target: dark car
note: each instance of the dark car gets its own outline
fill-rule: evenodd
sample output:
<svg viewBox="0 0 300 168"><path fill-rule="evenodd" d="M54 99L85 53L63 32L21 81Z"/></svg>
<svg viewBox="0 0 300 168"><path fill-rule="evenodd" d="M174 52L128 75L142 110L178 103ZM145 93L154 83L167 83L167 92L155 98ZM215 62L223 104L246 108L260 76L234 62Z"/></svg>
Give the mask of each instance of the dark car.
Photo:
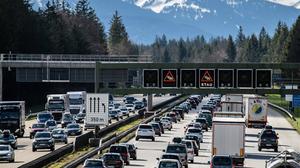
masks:
<svg viewBox="0 0 300 168"><path fill-rule="evenodd" d="M82 129L80 125L76 123L72 123L74 124L68 124L66 128L66 131L67 135L78 135L82 134Z"/></svg>
<svg viewBox="0 0 300 168"><path fill-rule="evenodd" d="M119 153L121 156L123 160L126 164L127 165L131 164L130 163L129 159L130 157L129 150L127 146L125 145L112 145L110 148L109 152L112 153Z"/></svg>
<svg viewBox="0 0 300 168"><path fill-rule="evenodd" d="M199 151L200 149L197 144L195 140L188 140L190 141L194 144L192 145L194 150L194 153L197 157L199 155ZM189 139L182 139L182 142L180 143L184 144L187 142L185 141Z"/></svg>
<svg viewBox="0 0 300 168"><path fill-rule="evenodd" d="M46 125L44 123L41 123L37 124L33 124L32 127L28 127L31 129L30 132L30 139L32 139L35 135L37 132L42 132L47 131Z"/></svg>
<svg viewBox="0 0 300 168"><path fill-rule="evenodd" d="M158 123L160 126L161 131L164 135L164 130L163 123L162 123L160 118L159 117L155 117L153 120L153 122Z"/></svg>
<svg viewBox="0 0 300 168"><path fill-rule="evenodd" d="M107 153L103 155L102 159L106 166L108 167L112 166L110 167L119 168L123 168L124 166L124 162L121 155L118 153Z"/></svg>
<svg viewBox="0 0 300 168"><path fill-rule="evenodd" d="M84 168L107 168L105 165L103 160L99 159L89 159L85 160L83 167Z"/></svg>
<svg viewBox="0 0 300 168"><path fill-rule="evenodd" d="M209 127L211 128L212 126L212 115L207 113L201 113L197 116L200 118L205 118L207 121Z"/></svg>
<svg viewBox="0 0 300 168"><path fill-rule="evenodd" d="M74 118L77 123L83 123L86 116L86 114L84 113L80 113L76 115L75 118Z"/></svg>
<svg viewBox="0 0 300 168"><path fill-rule="evenodd" d="M68 142L68 138L67 134L64 129L60 129L60 128L58 129L54 129L52 132L52 138L53 138L55 142L64 142L66 145Z"/></svg>
<svg viewBox="0 0 300 168"><path fill-rule="evenodd" d="M174 137L172 140L173 143L181 143L182 139L182 137Z"/></svg>
<svg viewBox="0 0 300 168"><path fill-rule="evenodd" d="M187 135L183 138L189 140L194 140L196 143L199 149L200 149L200 141L199 137L195 135L190 134L188 135Z"/></svg>
<svg viewBox="0 0 300 168"><path fill-rule="evenodd" d="M165 151L167 153L174 153L179 155L180 157L180 158L182 165L186 167L186 168L188 167L187 156L187 149L186 145L181 144L177 143L178 144L168 144L167 149L163 151Z"/></svg>
<svg viewBox="0 0 300 168"><path fill-rule="evenodd" d="M122 144L119 145L123 145L127 146L129 151L130 157L131 158L134 160L138 159L137 158L137 151L136 153L137 147L136 148L134 144L124 143Z"/></svg>
<svg viewBox="0 0 300 168"><path fill-rule="evenodd" d="M208 123L206 119L207 118L199 118L195 119L196 124L197 123L200 123L203 129L206 129L204 130L208 131Z"/></svg>
<svg viewBox="0 0 300 168"><path fill-rule="evenodd" d="M190 103L192 108L195 109L197 108L197 104L194 100L190 99L186 100Z"/></svg>
<svg viewBox="0 0 300 168"><path fill-rule="evenodd" d="M70 113L65 113L62 118L62 124L61 122L62 128L65 128L68 124L75 123L75 121L73 117Z"/></svg>
<svg viewBox="0 0 300 168"><path fill-rule="evenodd" d="M231 157L230 156L217 155L213 156L213 157L210 163L211 164L211 168L232 168L233 166L233 162Z"/></svg>
<svg viewBox="0 0 300 168"><path fill-rule="evenodd" d="M155 122L153 122L148 124L152 125L153 129L154 127L155 135L157 135L161 136L162 132L159 124Z"/></svg>
<svg viewBox="0 0 300 168"><path fill-rule="evenodd" d="M135 110L137 110L141 109L145 107L143 102L139 101L135 101L134 103L135 107Z"/></svg>
<svg viewBox="0 0 300 168"><path fill-rule="evenodd" d="M260 134L258 142L258 149L260 152L263 148L268 149L274 149L275 152L278 152L278 137L275 131L273 130L265 130L264 132Z"/></svg>
<svg viewBox="0 0 300 168"><path fill-rule="evenodd" d="M50 132L37 132L34 138L34 140L32 144L32 150L33 152L37 150L38 149L51 149L49 150L54 151L55 147L55 143Z"/></svg>
<svg viewBox="0 0 300 168"><path fill-rule="evenodd" d="M178 115L179 113L180 118L184 120L184 110L182 108L176 107L178 108L173 108L172 111L177 113Z"/></svg>
<svg viewBox="0 0 300 168"><path fill-rule="evenodd" d="M54 119L53 115L49 112L41 112L37 114L37 122L40 123L44 123L49 120L53 120Z"/></svg>
<svg viewBox="0 0 300 168"><path fill-rule="evenodd" d="M172 120L172 122L177 123L177 117L175 112L170 112L166 114L166 117L170 117Z"/></svg>
<svg viewBox="0 0 300 168"><path fill-rule="evenodd" d="M0 145L10 145L12 148L17 149L17 140L14 135L9 132L11 131L6 131L6 130L1 134L0 135Z"/></svg>

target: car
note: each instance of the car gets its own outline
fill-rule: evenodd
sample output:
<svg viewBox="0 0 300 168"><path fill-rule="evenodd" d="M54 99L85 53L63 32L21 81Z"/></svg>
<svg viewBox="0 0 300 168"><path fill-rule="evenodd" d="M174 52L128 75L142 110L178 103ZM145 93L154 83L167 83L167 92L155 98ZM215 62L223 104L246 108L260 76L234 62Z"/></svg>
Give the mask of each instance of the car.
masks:
<svg viewBox="0 0 300 168"><path fill-rule="evenodd" d="M66 128L66 131L67 135L81 135L82 133L82 127L77 123L70 123L72 124L68 124Z"/></svg>
<svg viewBox="0 0 300 168"><path fill-rule="evenodd" d="M194 122L200 123L203 129L207 131L208 131L208 123L206 119L207 118L197 118L197 120L196 118Z"/></svg>
<svg viewBox="0 0 300 168"><path fill-rule="evenodd" d="M222 155L214 155L211 160L210 165L211 168L232 168L234 167L232 159L230 156Z"/></svg>
<svg viewBox="0 0 300 168"><path fill-rule="evenodd" d="M118 122L121 117L122 119L121 112L120 114L119 110L113 110L109 111L109 117L112 119L116 119Z"/></svg>
<svg viewBox="0 0 300 168"><path fill-rule="evenodd" d="M166 153L174 153L179 155L181 160L182 165L186 168L188 168L187 155L187 149L186 145L185 145L178 143L176 144L168 144L167 148L165 149L167 150L162 150Z"/></svg>
<svg viewBox="0 0 300 168"><path fill-rule="evenodd" d="M172 122L177 123L177 116L175 112L170 112L168 113L164 116L169 117L172 119Z"/></svg>
<svg viewBox="0 0 300 168"><path fill-rule="evenodd" d="M196 140L190 140L193 144L194 153L197 157L199 154L199 152L200 148L197 144ZM189 139L183 139L184 141Z"/></svg>
<svg viewBox="0 0 300 168"><path fill-rule="evenodd" d="M203 134L201 129L193 127L191 127L187 129L186 134L187 135L196 135L201 143L203 143Z"/></svg>
<svg viewBox="0 0 300 168"><path fill-rule="evenodd" d="M77 113L79 114L75 115L74 119L76 122L77 123L84 123L85 117L86 117L86 113Z"/></svg>
<svg viewBox="0 0 300 168"><path fill-rule="evenodd" d="M37 114L37 122L40 123L44 123L49 120L53 120L54 119L53 115L49 112L41 112Z"/></svg>
<svg viewBox="0 0 300 168"><path fill-rule="evenodd" d="M137 110L141 109L145 107L143 102L141 101L136 101L134 102L135 110Z"/></svg>
<svg viewBox="0 0 300 168"><path fill-rule="evenodd" d="M120 109L118 108L122 105L119 103L115 103L114 105L114 109Z"/></svg>
<svg viewBox="0 0 300 168"><path fill-rule="evenodd" d="M162 155L161 158L157 158L158 161L162 159L171 159L178 160L180 163L180 167L182 167L182 162L181 164L180 156L177 154L166 153Z"/></svg>
<svg viewBox="0 0 300 168"><path fill-rule="evenodd" d="M264 132L259 135L258 146L258 151L261 151L263 148L268 149L274 149L275 152L278 152L278 138L279 140L278 136L274 130L265 130Z"/></svg>
<svg viewBox="0 0 300 168"><path fill-rule="evenodd" d="M153 129L154 127L155 135L161 136L162 132L159 124L155 122L152 122L148 124L152 125Z"/></svg>
<svg viewBox="0 0 300 168"><path fill-rule="evenodd" d="M181 143L182 139L182 137L174 137L172 140L173 143Z"/></svg>
<svg viewBox="0 0 300 168"><path fill-rule="evenodd" d="M170 117L162 117L161 120L162 125L163 123L163 128L166 129L168 129L170 132L172 128L172 121Z"/></svg>
<svg viewBox="0 0 300 168"><path fill-rule="evenodd" d="M57 124L55 120L50 120L46 121L45 125L48 130L48 131L52 131L52 130L57 128Z"/></svg>
<svg viewBox="0 0 300 168"><path fill-rule="evenodd" d="M197 135L189 134L190 135L185 135L184 139L188 140L192 140L195 141L198 147L199 150L200 148L200 143L201 141Z"/></svg>
<svg viewBox="0 0 300 168"><path fill-rule="evenodd" d="M55 142L64 142L66 145L68 142L68 136L65 130L60 128L56 129L55 128L52 132L52 138L53 138Z"/></svg>
<svg viewBox="0 0 300 168"><path fill-rule="evenodd" d="M136 100L137 99L131 96L127 96L125 100L125 104L133 104Z"/></svg>
<svg viewBox="0 0 300 168"><path fill-rule="evenodd" d="M159 161L156 168L180 168L182 167L180 162L178 160L172 159L161 159L163 160L159 160Z"/></svg>
<svg viewBox="0 0 300 168"><path fill-rule="evenodd" d="M134 160L138 159L137 158L137 151L136 153L137 147L134 146L136 145L129 143L123 143L119 145L123 145L127 146L129 151L130 157L131 158Z"/></svg>
<svg viewBox="0 0 300 168"><path fill-rule="evenodd" d="M107 167L120 168L124 168L124 162L121 155L118 153L105 153L102 157L102 159L104 163Z"/></svg>
<svg viewBox="0 0 300 168"><path fill-rule="evenodd" d="M191 162L192 163L194 163L194 157L195 153L194 152L194 148L192 140L182 140L181 143L182 144L186 145L187 149L187 160Z"/></svg>
<svg viewBox="0 0 300 168"><path fill-rule="evenodd" d="M202 112L198 114L198 118L205 118L207 121L208 127L211 128L212 126L212 114L209 112L210 113L206 112Z"/></svg>
<svg viewBox="0 0 300 168"><path fill-rule="evenodd" d="M46 125L43 123L39 123L37 124L33 124L30 128L29 126L30 132L30 136L29 136L31 140L33 137L34 137L37 132L42 132L47 131Z"/></svg>
<svg viewBox="0 0 300 168"><path fill-rule="evenodd" d="M135 138L137 142L140 139L152 139L150 140L155 141L155 132L153 126L148 124L140 124L136 132L136 138Z"/></svg>
<svg viewBox="0 0 300 168"><path fill-rule="evenodd" d="M129 112L134 112L135 110L134 104L127 104L125 105Z"/></svg>
<svg viewBox="0 0 300 168"><path fill-rule="evenodd" d="M163 95L161 93L158 93L154 94L154 97L161 97Z"/></svg>
<svg viewBox="0 0 300 168"><path fill-rule="evenodd" d="M15 153L13 148L9 145L0 145L0 161L4 161L13 162L15 161Z"/></svg>
<svg viewBox="0 0 300 168"><path fill-rule="evenodd" d="M178 121L182 120L180 119L184 120L184 110L179 107L176 108L171 110L174 112L179 116Z"/></svg>
<svg viewBox="0 0 300 168"><path fill-rule="evenodd" d="M129 117L129 110L125 107L120 107L121 112L123 116L125 116Z"/></svg>
<svg viewBox="0 0 300 168"><path fill-rule="evenodd" d="M162 134L164 134L164 127L162 121L161 123L161 118L157 117L155 117L152 122L157 123L159 124L160 128Z"/></svg>
<svg viewBox="0 0 300 168"><path fill-rule="evenodd" d="M50 132L37 132L34 137L34 139L32 143L32 151L34 152L38 149L51 149L49 150L54 151L55 147L55 143Z"/></svg>
<svg viewBox="0 0 300 168"><path fill-rule="evenodd" d="M3 134L0 134L0 145L10 145L13 149L17 149L18 144L17 141L16 137L12 134L11 134L9 130L5 130L1 133Z"/></svg>
<svg viewBox="0 0 300 168"><path fill-rule="evenodd" d="M62 123L61 121L62 128L65 128L68 124L75 123L76 123L73 117L70 113L64 113L62 119Z"/></svg>
<svg viewBox="0 0 300 168"><path fill-rule="evenodd" d="M194 123L193 122L188 124L184 127L184 131L186 134L187 129L191 127L194 127Z"/></svg>
<svg viewBox="0 0 300 168"><path fill-rule="evenodd" d="M83 168L107 168L105 165L103 160L101 159L86 159L84 163Z"/></svg>
<svg viewBox="0 0 300 168"><path fill-rule="evenodd" d="M123 145L120 144L116 145L111 145L109 151L111 153L119 153L121 156L125 164L126 162L126 165L129 165L130 163L130 155L129 150L127 145Z"/></svg>

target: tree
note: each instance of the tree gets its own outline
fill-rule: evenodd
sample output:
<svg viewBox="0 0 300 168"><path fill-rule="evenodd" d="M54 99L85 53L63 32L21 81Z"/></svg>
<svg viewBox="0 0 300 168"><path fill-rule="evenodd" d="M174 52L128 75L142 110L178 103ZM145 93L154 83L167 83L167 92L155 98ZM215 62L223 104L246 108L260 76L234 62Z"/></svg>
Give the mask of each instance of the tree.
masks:
<svg viewBox="0 0 300 168"><path fill-rule="evenodd" d="M271 39L267 33L264 27L263 27L260 32L259 35L259 43L258 50L259 54L258 58L259 56L258 60L261 61L266 55L270 46Z"/></svg>
<svg viewBox="0 0 300 168"><path fill-rule="evenodd" d="M165 49L164 54L164 58L163 62L166 63L167 63L171 62L171 58L169 54L168 49Z"/></svg>
<svg viewBox="0 0 300 168"><path fill-rule="evenodd" d="M294 62L292 63L298 62L299 64L300 60L300 56L299 58L300 52L300 20L300 16L299 16L296 21L296 22L293 26L290 32L290 33L286 48L287 50L286 49L287 62Z"/></svg>
<svg viewBox="0 0 300 168"><path fill-rule="evenodd" d="M242 60L243 55L245 55L245 50L246 38L243 32L243 30L242 26L239 26L238 34L236 38L236 44L237 56L238 60Z"/></svg>
<svg viewBox="0 0 300 168"><path fill-rule="evenodd" d="M226 50L227 57L225 58L224 62L235 62L236 56L237 55L236 51L236 47L234 43L231 35L229 35L228 42Z"/></svg>

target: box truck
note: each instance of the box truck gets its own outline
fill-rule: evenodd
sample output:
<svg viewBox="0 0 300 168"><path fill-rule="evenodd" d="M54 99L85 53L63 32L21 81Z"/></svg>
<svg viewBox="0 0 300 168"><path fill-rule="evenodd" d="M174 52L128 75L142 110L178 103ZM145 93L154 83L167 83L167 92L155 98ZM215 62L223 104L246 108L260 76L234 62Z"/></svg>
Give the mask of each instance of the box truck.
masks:
<svg viewBox="0 0 300 168"><path fill-rule="evenodd" d="M244 164L245 152L245 118L241 118L221 117L214 117L213 119L212 130L212 156L219 155L228 155L232 157L233 161L236 166L243 166Z"/></svg>
<svg viewBox="0 0 300 168"><path fill-rule="evenodd" d="M47 95L47 102L44 108L52 114L55 121L60 124L64 113L66 112L70 112L69 109L69 98L67 94L49 94L51 95Z"/></svg>
<svg viewBox="0 0 300 168"><path fill-rule="evenodd" d="M259 127L264 128L267 123L268 107L267 109L268 103L268 102L266 98L264 97L254 95L252 96L245 96L244 99L244 106L246 122L247 127L252 128L250 127L255 127L257 128Z"/></svg>
<svg viewBox="0 0 300 168"><path fill-rule="evenodd" d="M224 117L239 118L243 118L244 116L242 112L238 112L226 111L217 111L219 112L214 112L213 115L215 117Z"/></svg>
<svg viewBox="0 0 300 168"><path fill-rule="evenodd" d="M23 137L25 130L25 102L23 101L0 101L0 128L2 131L5 130L10 130L10 132L18 136L19 137Z"/></svg>
<svg viewBox="0 0 300 168"><path fill-rule="evenodd" d="M221 111L228 111L243 112L243 95L235 94L227 94L229 95L224 95L221 100Z"/></svg>
<svg viewBox="0 0 300 168"><path fill-rule="evenodd" d="M69 97L69 101L70 105L69 110L70 108L70 112L72 115L76 115L80 113L86 113L86 93L87 95L86 91L74 91L70 92L67 92L67 94Z"/></svg>

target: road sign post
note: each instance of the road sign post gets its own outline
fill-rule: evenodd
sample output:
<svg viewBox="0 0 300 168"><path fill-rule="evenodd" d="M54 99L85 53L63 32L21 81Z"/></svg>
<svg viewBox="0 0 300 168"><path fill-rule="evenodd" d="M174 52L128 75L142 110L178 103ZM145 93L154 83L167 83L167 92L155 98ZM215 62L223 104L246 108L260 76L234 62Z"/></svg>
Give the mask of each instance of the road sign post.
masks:
<svg viewBox="0 0 300 168"><path fill-rule="evenodd" d="M199 87L202 88L215 88L215 70L213 69L200 69L199 72Z"/></svg>
<svg viewBox="0 0 300 168"><path fill-rule="evenodd" d="M162 76L161 74L162 78L161 77L162 81L162 88L177 88L177 82L178 84L177 77L177 69L162 69Z"/></svg>

